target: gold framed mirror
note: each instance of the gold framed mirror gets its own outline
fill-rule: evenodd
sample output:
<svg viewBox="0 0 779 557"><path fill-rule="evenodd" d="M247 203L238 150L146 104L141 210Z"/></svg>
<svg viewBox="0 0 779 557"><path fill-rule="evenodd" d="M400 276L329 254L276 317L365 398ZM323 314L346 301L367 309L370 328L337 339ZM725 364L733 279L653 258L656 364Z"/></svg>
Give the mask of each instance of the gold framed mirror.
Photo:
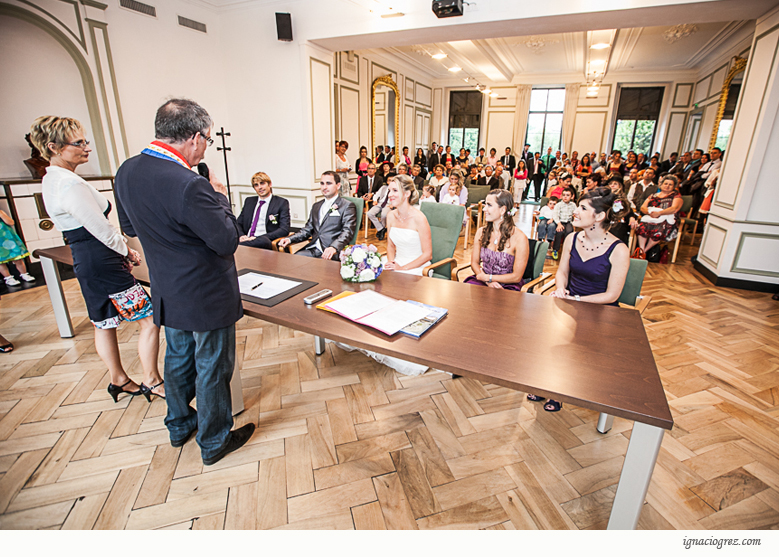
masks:
<svg viewBox="0 0 779 557"><path fill-rule="evenodd" d="M721 122L723 118L728 98L730 86L735 76L744 71L747 64L747 59L739 57L734 57L733 63L723 83L717 112L713 128L708 147L709 153L716 145L717 139Z"/></svg>
<svg viewBox="0 0 779 557"><path fill-rule="evenodd" d="M397 166L400 160L399 154L400 148L399 118L400 104L400 96L398 86L388 74L377 78L372 82L371 93L371 131L372 135L371 150L371 157L375 162L376 154L376 149L378 145L394 147L394 162Z"/></svg>

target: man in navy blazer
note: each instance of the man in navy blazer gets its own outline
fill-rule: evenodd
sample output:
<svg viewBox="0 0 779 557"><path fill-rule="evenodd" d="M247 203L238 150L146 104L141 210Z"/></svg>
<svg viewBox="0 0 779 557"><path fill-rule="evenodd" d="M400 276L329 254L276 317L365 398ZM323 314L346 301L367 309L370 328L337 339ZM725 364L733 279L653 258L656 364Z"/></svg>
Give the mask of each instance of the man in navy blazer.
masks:
<svg viewBox="0 0 779 557"><path fill-rule="evenodd" d="M310 240L308 244L295 254L329 260L333 259L338 260L341 250L352 240L356 227L356 208L353 202L338 196L340 176L332 171L326 171L321 175L320 186L324 199L314 203L307 223L300 231L292 236L283 239L278 243L279 247L284 248L291 243L295 243Z"/></svg>
<svg viewBox="0 0 779 557"><path fill-rule="evenodd" d="M239 240L241 245L264 249L272 249L272 241L288 235L290 230L290 213L288 200L272 195L272 185L270 177L264 171L253 174L251 181L253 187L259 197L249 197L245 202L237 221L242 233Z"/></svg>
<svg viewBox="0 0 779 557"><path fill-rule="evenodd" d="M212 119L202 107L187 99L171 99L158 109L155 120L155 140L137 156L126 160L117 171L115 185L118 215L124 232L140 239L148 263L151 285L154 324L165 327L166 342L165 371L167 414L165 420L172 446L181 448L196 431L204 465L213 464L248 441L256 427L252 422L231 432L233 424L230 384L235 364L235 323L243 315L234 256L241 233L228 201L226 188L211 174L210 181L192 170L202 159L211 139ZM197 411L190 405L197 396Z"/></svg>

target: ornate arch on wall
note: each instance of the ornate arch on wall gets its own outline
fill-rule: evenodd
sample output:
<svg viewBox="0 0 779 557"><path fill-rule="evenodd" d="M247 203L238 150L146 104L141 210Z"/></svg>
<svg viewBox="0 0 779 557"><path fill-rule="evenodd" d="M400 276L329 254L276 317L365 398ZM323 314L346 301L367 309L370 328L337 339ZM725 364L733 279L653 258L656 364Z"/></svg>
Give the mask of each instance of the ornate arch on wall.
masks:
<svg viewBox="0 0 779 557"><path fill-rule="evenodd" d="M97 97L95 83L89 63L77 45L63 32L48 20L32 12L4 3L0 3L0 15L12 17L25 21L34 25L50 35L61 45L74 61L79 71L82 81L86 101L92 126L92 131L100 169L102 173L106 175L111 174L107 144Z"/></svg>

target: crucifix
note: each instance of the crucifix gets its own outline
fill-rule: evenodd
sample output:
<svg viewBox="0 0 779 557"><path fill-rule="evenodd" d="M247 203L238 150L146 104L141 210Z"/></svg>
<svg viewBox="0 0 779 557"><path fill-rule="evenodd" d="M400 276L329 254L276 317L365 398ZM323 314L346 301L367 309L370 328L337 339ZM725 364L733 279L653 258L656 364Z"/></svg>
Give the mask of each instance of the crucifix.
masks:
<svg viewBox="0 0 779 557"><path fill-rule="evenodd" d="M230 189L229 174L228 170L227 157L227 152L232 150L231 148L226 146L225 141L225 137L231 135L230 132L225 132L223 127L221 127L219 132L215 134L221 138L222 145L221 147L217 147L217 151L221 151L223 152L225 171L225 179L226 185L228 192L228 198L230 201L232 207L232 199Z"/></svg>

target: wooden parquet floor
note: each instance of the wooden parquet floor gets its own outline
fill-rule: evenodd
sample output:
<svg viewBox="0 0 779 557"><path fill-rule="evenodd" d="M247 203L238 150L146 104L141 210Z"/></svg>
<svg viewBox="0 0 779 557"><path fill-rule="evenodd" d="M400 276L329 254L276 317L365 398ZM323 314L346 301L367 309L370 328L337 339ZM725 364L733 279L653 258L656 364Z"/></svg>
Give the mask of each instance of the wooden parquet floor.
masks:
<svg viewBox="0 0 779 557"><path fill-rule="evenodd" d="M247 317L238 322L238 349L246 409L235 422L259 424L247 446L206 468L194 439L178 450L170 446L164 423L165 402L125 398L115 405L106 392L108 374L95 351L92 331L75 279L64 284L77 335L73 340L59 338L45 287L2 296L0 332L16 344L15 352L0 356L0 529L604 529L633 425L619 418L606 436L595 432L596 412L566 405L562 412L549 414L518 391L431 371L420 377L404 377L358 353L347 353L332 345L317 358L311 336ZM765 294L711 287L687 262L696 248L684 247L676 265L651 264L643 288L654 297L643 317L676 424L665 437L639 525L643 529L779 529L779 304ZM124 324L118 335L127 372L140 380L136 326ZM461 261L470 253L457 250Z"/></svg>

